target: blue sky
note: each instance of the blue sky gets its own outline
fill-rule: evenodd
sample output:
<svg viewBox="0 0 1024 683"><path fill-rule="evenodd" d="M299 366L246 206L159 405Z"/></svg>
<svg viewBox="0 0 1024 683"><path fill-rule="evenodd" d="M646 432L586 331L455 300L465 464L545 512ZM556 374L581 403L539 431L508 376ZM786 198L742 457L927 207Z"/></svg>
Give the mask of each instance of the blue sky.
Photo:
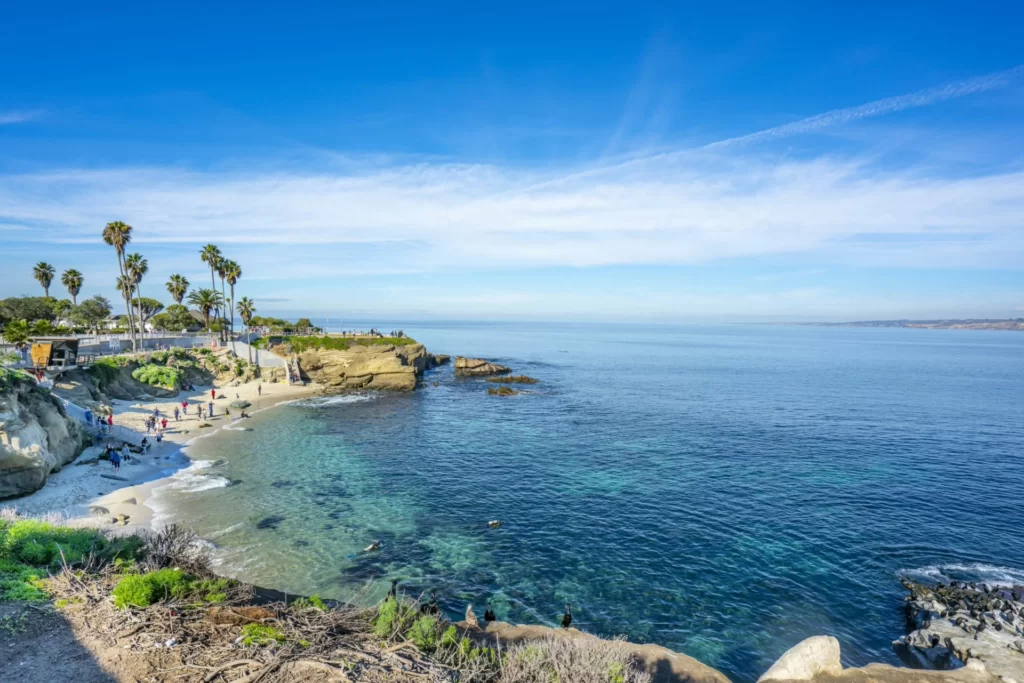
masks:
<svg viewBox="0 0 1024 683"><path fill-rule="evenodd" d="M85 273L84 293L113 296L117 262L98 238L105 222L122 219L135 227L133 247L151 262L142 293L169 301L162 284L173 271L208 283L197 251L210 241L243 266L240 294L254 297L261 312L359 317L704 320L799 320L1024 316L1024 50L1019 33L1024 7L1010 3L812 3L736 3L723 8L667 3L523 3L488 10L478 4L270 3L80 4L11 3L3 9L0 30L0 236L8 256L0 273L0 297L39 292L30 268L38 259Z"/></svg>

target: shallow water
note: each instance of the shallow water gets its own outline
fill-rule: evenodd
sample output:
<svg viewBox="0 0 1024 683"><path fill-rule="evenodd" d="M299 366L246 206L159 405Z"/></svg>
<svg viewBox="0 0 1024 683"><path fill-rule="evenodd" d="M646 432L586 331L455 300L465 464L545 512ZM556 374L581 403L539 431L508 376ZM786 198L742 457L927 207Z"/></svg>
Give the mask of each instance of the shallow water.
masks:
<svg viewBox="0 0 1024 683"><path fill-rule="evenodd" d="M405 330L436 352L486 356L542 380L517 397L489 397L481 380L454 380L450 367L427 374L428 387L411 395L352 396L307 400L259 413L244 424L254 430L219 433L195 442L189 456L204 462L183 473L155 499L161 521L185 520L213 543L221 569L272 588L327 597L375 599L395 577L412 593L434 589L450 614L491 603L501 619L554 624L570 601L581 629L665 644L715 666L737 681L752 681L784 650L810 634L837 635L847 664L896 661L889 642L903 633L901 573L1024 582L1024 334L988 332L753 326L663 327L515 324L406 325ZM376 538L384 544L379 553L358 552ZM489 531L486 522L497 517L505 526Z"/></svg>

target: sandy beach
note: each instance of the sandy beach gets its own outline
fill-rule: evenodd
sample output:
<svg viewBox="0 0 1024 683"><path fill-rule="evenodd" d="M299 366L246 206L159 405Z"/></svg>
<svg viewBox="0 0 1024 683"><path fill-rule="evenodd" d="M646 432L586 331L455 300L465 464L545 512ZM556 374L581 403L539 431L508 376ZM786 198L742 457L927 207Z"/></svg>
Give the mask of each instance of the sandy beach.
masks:
<svg viewBox="0 0 1024 683"><path fill-rule="evenodd" d="M164 484L167 478L191 464L184 448L193 440L216 432L239 420L238 411L229 409L231 401L246 400L253 405L245 410L249 415L284 402L319 393L318 385L298 385L253 381L236 387L202 386L191 392L180 392L177 397L148 401L113 401L114 423L146 437L146 419L156 409L169 421L161 443L156 445L154 432L147 435L152 446L146 454L136 454L115 473L110 462L96 460L103 447L88 447L76 460L51 476L43 488L29 495L4 502L4 506L15 507L21 515L33 516L59 514L68 517L71 525L119 528L128 531L150 527L154 513L146 504L154 489ZM207 406L211 399L211 389L216 391L214 416L198 420L198 405ZM175 406L180 408L183 400L189 403L188 413L175 422L173 414ZM111 520L120 513L129 516L128 524L115 526Z"/></svg>

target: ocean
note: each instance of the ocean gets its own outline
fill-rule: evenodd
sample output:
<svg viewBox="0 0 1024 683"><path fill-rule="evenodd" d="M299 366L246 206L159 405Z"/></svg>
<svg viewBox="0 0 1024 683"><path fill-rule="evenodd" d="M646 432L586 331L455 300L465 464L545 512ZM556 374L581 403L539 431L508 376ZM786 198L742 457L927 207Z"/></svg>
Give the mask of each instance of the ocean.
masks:
<svg viewBox="0 0 1024 683"><path fill-rule="evenodd" d="M665 645L714 666L736 681L753 681L785 650L807 636L830 633L840 640L845 665L897 661L889 644L904 632L902 574L1024 584L1024 333L751 325L682 326L512 323L377 323L379 329L402 328L433 352L490 358L541 381L513 397L487 396L485 381L455 379L450 365L426 373L426 387L408 395L355 395L308 399L257 413L243 425L253 431L224 431L195 441L188 450L194 464L160 489L154 499L159 522L186 522L210 542L219 570L282 591L369 602L382 597L394 577L410 595L433 592L453 618L471 601L480 614L489 603L503 621L555 624L571 602L577 626L596 634ZM375 539L384 545L376 554L359 552Z"/></svg>

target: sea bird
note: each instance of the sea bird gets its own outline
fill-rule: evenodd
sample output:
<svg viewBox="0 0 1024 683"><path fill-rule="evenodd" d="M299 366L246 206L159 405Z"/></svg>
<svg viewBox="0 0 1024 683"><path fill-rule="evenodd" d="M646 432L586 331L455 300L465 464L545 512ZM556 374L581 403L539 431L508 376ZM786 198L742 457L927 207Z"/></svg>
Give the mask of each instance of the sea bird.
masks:
<svg viewBox="0 0 1024 683"><path fill-rule="evenodd" d="M485 622L492 622L496 620L496 616L493 610L489 604L484 615Z"/></svg>
<svg viewBox="0 0 1024 683"><path fill-rule="evenodd" d="M561 624L562 628L568 628L571 626L573 618L572 615L572 605L567 603L565 606L565 612L562 617Z"/></svg>
<svg viewBox="0 0 1024 683"><path fill-rule="evenodd" d="M371 544L364 549L364 552L371 552L380 550L382 546L381 542L378 540L374 540Z"/></svg>
<svg viewBox="0 0 1024 683"><path fill-rule="evenodd" d="M397 588L398 580L394 579L391 582L391 587L387 596L389 598L397 599Z"/></svg>
<svg viewBox="0 0 1024 683"><path fill-rule="evenodd" d="M479 622L472 608L472 604L468 604L466 610L465 617L465 621L470 628L479 629Z"/></svg>
<svg viewBox="0 0 1024 683"><path fill-rule="evenodd" d="M438 615L441 611L436 599L436 593L432 591L430 599L428 602L421 604L421 613L432 615Z"/></svg>
<svg viewBox="0 0 1024 683"><path fill-rule="evenodd" d="M503 523L499 520L492 520L488 522L488 527L492 529L496 529L501 527Z"/></svg>

